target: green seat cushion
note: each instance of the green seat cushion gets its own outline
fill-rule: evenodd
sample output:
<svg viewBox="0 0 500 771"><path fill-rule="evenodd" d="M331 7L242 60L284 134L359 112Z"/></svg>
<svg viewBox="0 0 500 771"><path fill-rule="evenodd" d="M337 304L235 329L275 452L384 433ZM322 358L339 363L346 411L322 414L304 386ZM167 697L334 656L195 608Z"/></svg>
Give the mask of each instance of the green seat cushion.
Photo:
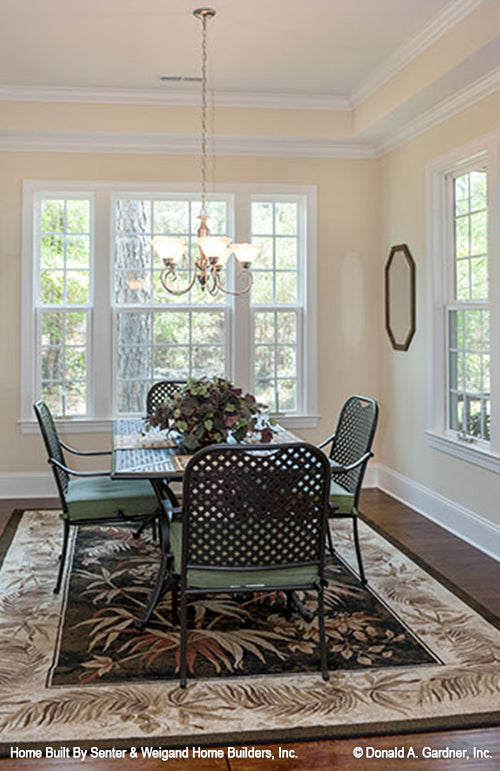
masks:
<svg viewBox="0 0 500 771"><path fill-rule="evenodd" d="M157 500L150 483L145 480L130 481L126 480L113 480L109 477L72 478L69 483L66 498L68 512L64 517L69 520L82 520L124 518L132 518L152 514L158 507Z"/></svg>
<svg viewBox="0 0 500 771"><path fill-rule="evenodd" d="M342 514L348 514L352 512L354 507L354 494L349 493L346 489L334 481L332 479L330 486L330 492L329 499L330 505L337 506L335 513Z"/></svg>
<svg viewBox="0 0 500 771"><path fill-rule="evenodd" d="M260 570L234 570L228 571L209 569L194 569L188 570L187 580L188 588L218 589L255 586L256 590L269 586L306 585L312 584L318 577L318 570L316 566L302 566L295 568L275 568ZM182 536L182 523L178 521L172 521L170 527L170 549L174 556L174 572L180 574L181 570Z"/></svg>

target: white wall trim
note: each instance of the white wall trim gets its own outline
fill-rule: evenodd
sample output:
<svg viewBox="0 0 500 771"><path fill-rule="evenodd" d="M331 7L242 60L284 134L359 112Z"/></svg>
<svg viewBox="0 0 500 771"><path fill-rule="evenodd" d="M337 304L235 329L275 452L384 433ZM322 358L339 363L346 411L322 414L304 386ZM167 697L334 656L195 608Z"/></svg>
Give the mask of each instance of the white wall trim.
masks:
<svg viewBox="0 0 500 771"><path fill-rule="evenodd" d="M59 497L53 476L50 472L34 472L28 473L16 472L0 474L0 499L32 498Z"/></svg>
<svg viewBox="0 0 500 771"><path fill-rule="evenodd" d="M378 486L378 473L377 464L373 462L370 462L367 467L364 478L363 483L363 488L373 488Z"/></svg>
<svg viewBox="0 0 500 771"><path fill-rule="evenodd" d="M0 101L27 102L60 102L186 106L198 106L200 102L199 85L192 89L184 87L166 86L162 89L131 89L109 88L23 86L7 85L0 87ZM214 98L214 106L261 108L350 111L352 106L348 97L344 95L285 93L250 93L217 91Z"/></svg>
<svg viewBox="0 0 500 771"><path fill-rule="evenodd" d="M380 157L409 142L495 92L500 88L500 66L485 75L417 117L403 123L399 129L393 126L377 144L369 141L342 141L302 136L232 135L209 135L208 140L210 153L225 156L297 157L309 158L367 159ZM94 152L150 154L199 154L199 134L174 134L150 132L102 132L12 131L2 130L0 134L0 151L25 152Z"/></svg>
<svg viewBox="0 0 500 771"><path fill-rule="evenodd" d="M377 487L481 551L496 559L500 559L500 528L482 517L389 468L381 464L372 463L368 465L363 487ZM56 497L57 493L52 474L48 472L38 472L24 473L15 472L0 474L0 499Z"/></svg>
<svg viewBox="0 0 500 771"><path fill-rule="evenodd" d="M500 475L500 456L491 452L487 449L484 449L481 442L469 443L465 443L461 442L451 435L428 430L425 432L428 444L432 448L444 452L452 456L481 467Z"/></svg>
<svg viewBox="0 0 500 771"><path fill-rule="evenodd" d="M198 134L177 134L138 132L76 132L0 131L0 151L27 152L90 152L156 154L200 154L200 139ZM220 155L264 156L279 157L356 158L374 158L376 154L373 145L366 143L332 141L328 139L292 136L210 135L208 139L208 152Z"/></svg>
<svg viewBox="0 0 500 771"><path fill-rule="evenodd" d="M377 156L381 156L414 139L426 131L454 116L479 101L491 95L500 88L500 66L441 102L434 107L424 112L416 118L406 122L400 130L396 130L388 134L386 138L376 145Z"/></svg>
<svg viewBox="0 0 500 771"><path fill-rule="evenodd" d="M52 473L48 472L33 472L29 473L17 472L10 473L0 473L0 499L31 498L58 497L58 494ZM365 476L364 487L373 487L377 486L377 474L375 464L369 465Z"/></svg>
<svg viewBox="0 0 500 771"><path fill-rule="evenodd" d="M380 65L364 83L350 95L352 106L356 107L396 75L415 58L420 55L441 37L448 32L481 4L484 0L454 0L448 5L412 37L395 50L393 54Z"/></svg>
<svg viewBox="0 0 500 771"><path fill-rule="evenodd" d="M378 487L390 495L476 548L482 551L495 559L500 560L500 527L464 507L397 472L381 464L377 464Z"/></svg>

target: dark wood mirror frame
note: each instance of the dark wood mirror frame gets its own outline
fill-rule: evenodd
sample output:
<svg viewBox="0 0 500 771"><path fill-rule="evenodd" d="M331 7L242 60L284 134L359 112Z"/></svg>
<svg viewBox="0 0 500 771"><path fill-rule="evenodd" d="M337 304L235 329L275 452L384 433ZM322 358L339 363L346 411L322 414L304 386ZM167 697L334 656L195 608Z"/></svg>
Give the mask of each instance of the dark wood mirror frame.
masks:
<svg viewBox="0 0 500 771"><path fill-rule="evenodd" d="M416 294L415 263L407 245L404 244L392 246L385 268L385 327L393 348L396 350L406 351L409 347L416 330ZM407 299L403 296L396 297L394 291L391 297L391 269L395 264L395 258L401 254L404 258L408 267L408 277L409 295ZM391 307L393 311L396 300L400 302L408 303L408 312L408 324L404 334L397 336L391 324Z"/></svg>

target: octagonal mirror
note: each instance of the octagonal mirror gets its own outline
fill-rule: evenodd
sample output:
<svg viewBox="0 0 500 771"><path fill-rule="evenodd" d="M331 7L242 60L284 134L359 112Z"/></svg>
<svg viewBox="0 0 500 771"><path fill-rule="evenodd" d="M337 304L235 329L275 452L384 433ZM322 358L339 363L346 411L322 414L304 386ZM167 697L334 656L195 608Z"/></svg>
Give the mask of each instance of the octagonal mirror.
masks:
<svg viewBox="0 0 500 771"><path fill-rule="evenodd" d="M415 275L415 264L411 254L406 244L392 246L385 268L385 324L387 333L394 349L404 351L408 350L416 329L416 298Z"/></svg>

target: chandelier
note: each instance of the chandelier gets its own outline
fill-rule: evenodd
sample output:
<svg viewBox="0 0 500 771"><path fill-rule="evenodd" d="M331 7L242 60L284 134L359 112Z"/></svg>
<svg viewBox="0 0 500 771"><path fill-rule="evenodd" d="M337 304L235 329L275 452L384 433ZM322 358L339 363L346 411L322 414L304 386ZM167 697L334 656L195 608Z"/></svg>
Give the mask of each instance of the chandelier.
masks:
<svg viewBox="0 0 500 771"><path fill-rule="evenodd" d="M211 235L207 222L209 218L206 206L207 170L207 22L216 15L215 9L207 8L200 8L193 11L193 15L202 22L201 73L201 128L200 132L201 146L201 208L198 217L200 224L195 241L197 245L199 254L193 264L190 259L190 279L186 285L179 288L175 285L178 279L176 265L187 254L188 246L183 237L163 235L154 237L151 242L155 251L165 264L160 276L162 285L170 294L181 295L187 293L197 283L201 289L215 295L218 291L233 295L240 295L249 291L253 282L250 266L253 259L259 255L262 246L251 243L232 243L229 237ZM236 291L230 290L221 282L221 272L231 255L238 259L246 279L245 287Z"/></svg>

